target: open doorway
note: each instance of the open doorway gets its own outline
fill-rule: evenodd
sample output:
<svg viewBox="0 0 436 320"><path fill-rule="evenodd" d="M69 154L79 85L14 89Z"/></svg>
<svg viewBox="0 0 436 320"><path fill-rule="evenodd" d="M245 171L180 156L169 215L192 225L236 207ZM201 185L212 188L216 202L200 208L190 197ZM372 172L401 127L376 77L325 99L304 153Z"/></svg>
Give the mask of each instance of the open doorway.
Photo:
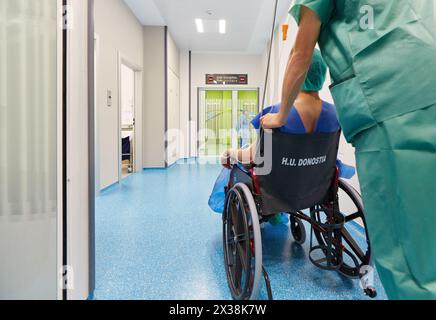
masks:
<svg viewBox="0 0 436 320"><path fill-rule="evenodd" d="M119 181L127 177L138 170L137 165L140 161L140 137L141 133L137 132L140 125L137 120L141 117L140 113L142 100L142 92L141 88L142 70L131 63L120 54L119 57L119 88L118 92L119 100L119 168Z"/></svg>
<svg viewBox="0 0 436 320"><path fill-rule="evenodd" d="M134 87L135 81L134 77L135 73L133 69L122 63L121 68L121 78L120 97L121 105L120 103L121 114L120 118L121 136L121 175L123 179L134 172L135 160L134 154L135 152L134 144L136 140L135 137L135 93Z"/></svg>

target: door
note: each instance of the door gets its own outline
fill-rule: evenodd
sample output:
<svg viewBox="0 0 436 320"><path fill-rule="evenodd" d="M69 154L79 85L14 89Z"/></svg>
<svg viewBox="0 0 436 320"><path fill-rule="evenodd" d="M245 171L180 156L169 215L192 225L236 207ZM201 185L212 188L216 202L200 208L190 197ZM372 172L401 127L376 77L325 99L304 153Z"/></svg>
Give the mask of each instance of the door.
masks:
<svg viewBox="0 0 436 320"><path fill-rule="evenodd" d="M237 108L236 112L237 116L237 122L236 126L237 136L237 148L244 148L249 146L256 141L257 134L256 130L252 127L251 122L259 113L259 94L258 90L241 90L237 92Z"/></svg>
<svg viewBox="0 0 436 320"><path fill-rule="evenodd" d="M204 97L205 101L203 110L204 118L203 127L204 137L200 154L202 156L216 156L221 154L226 150L232 147L231 130L233 126L233 106L232 91L226 90L206 90Z"/></svg>
<svg viewBox="0 0 436 320"><path fill-rule="evenodd" d="M178 76L170 69L168 72L169 76L168 87L168 111L167 115L168 117L167 121L168 126L167 131L167 162L167 166L172 166L180 157L181 151L180 131L180 80Z"/></svg>
<svg viewBox="0 0 436 320"><path fill-rule="evenodd" d="M59 224L62 211L62 81L61 74L62 58L61 1L45 0L0 0L0 7L0 203L0 299L57 299L60 294L58 283L58 273L61 263L60 247L58 247Z"/></svg>

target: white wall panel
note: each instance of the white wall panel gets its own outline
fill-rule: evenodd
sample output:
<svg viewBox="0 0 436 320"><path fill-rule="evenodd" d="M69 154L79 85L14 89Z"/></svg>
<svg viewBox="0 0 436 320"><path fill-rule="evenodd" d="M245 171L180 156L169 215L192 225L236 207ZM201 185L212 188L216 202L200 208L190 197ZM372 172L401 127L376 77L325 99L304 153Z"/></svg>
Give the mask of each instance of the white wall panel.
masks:
<svg viewBox="0 0 436 320"><path fill-rule="evenodd" d="M180 151L180 112L181 114L180 105L180 52L169 31L167 34L167 77L167 95L168 99L167 112L167 123L168 127L167 138L168 139L167 144L168 148L167 153L167 165L170 166L179 160L181 152Z"/></svg>
<svg viewBox="0 0 436 320"><path fill-rule="evenodd" d="M122 54L123 58L139 68L143 68L143 27L125 3L121 0L95 0L95 32L98 36L97 81L98 126L99 130L98 156L100 160L98 165L100 185L101 189L110 186L118 181L119 159L119 116L118 101L118 53ZM142 143L139 139L143 137L138 134L137 153L142 156ZM112 106L107 106L107 93L109 89L112 93ZM139 159L139 169L142 169L142 160ZM141 121L137 121L137 127L141 125Z"/></svg>
<svg viewBox="0 0 436 320"><path fill-rule="evenodd" d="M143 30L144 34L144 76L143 133L144 145L143 154L143 168L161 168L165 167L165 139L164 135L165 129L165 99L166 95L165 88L165 75L167 71L165 67L165 27L150 27L146 26Z"/></svg>
<svg viewBox="0 0 436 320"><path fill-rule="evenodd" d="M180 128L182 135L180 142L180 158L190 158L189 146L190 142L189 123L190 118L189 114L190 110L189 105L190 100L189 93L190 95L189 68L189 50L181 50L180 53L180 118Z"/></svg>
<svg viewBox="0 0 436 320"><path fill-rule="evenodd" d="M1 0L0 5L0 193L0 299L56 299L58 292L58 257L57 236L59 216L62 200L59 196L57 186L61 173L57 165L60 157L58 129L58 116L60 111L58 100L60 93L58 84L61 80L58 73L61 59L59 55L60 13L57 0Z"/></svg>

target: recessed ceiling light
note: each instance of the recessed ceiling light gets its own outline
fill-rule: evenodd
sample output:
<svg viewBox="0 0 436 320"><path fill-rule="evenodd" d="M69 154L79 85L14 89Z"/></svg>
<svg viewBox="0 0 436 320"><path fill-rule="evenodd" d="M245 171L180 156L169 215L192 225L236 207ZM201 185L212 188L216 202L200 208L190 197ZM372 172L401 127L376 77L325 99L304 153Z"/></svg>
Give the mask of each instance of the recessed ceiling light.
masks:
<svg viewBox="0 0 436 320"><path fill-rule="evenodd" d="M195 19L196 27L197 27L197 31L200 33L204 33L204 29L203 20L201 19Z"/></svg>
<svg viewBox="0 0 436 320"><path fill-rule="evenodd" d="M225 34L226 32L226 20L222 19L220 20L219 21L219 31L221 34Z"/></svg>

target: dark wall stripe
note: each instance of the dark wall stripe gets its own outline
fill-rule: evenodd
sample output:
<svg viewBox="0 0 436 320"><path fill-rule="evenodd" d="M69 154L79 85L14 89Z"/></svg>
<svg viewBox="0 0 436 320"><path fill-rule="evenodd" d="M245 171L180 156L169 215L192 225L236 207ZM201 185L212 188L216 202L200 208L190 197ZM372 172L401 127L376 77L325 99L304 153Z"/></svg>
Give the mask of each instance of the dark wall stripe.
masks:
<svg viewBox="0 0 436 320"><path fill-rule="evenodd" d="M88 153L89 179L88 183L89 193L89 272L89 294L93 293L95 289L95 187L96 189L95 180L95 117L96 113L95 98L95 41L94 36L95 32L94 21L94 0L88 0L88 89L88 149Z"/></svg>
<svg viewBox="0 0 436 320"><path fill-rule="evenodd" d="M62 262L63 266L68 266L67 235L68 228L67 219L67 155L67 87L68 83L67 78L67 53L68 47L67 42L68 32L65 25L62 34L62 132L62 178L63 182L62 187L62 254ZM66 301L68 297L66 288L63 288L62 293L62 299ZM63 9L67 7L67 0L62 0ZM66 14L64 10L62 14Z"/></svg>
<svg viewBox="0 0 436 320"><path fill-rule="evenodd" d="M189 101L189 117L188 130L189 144L188 142L189 148L189 153L188 157L191 157L192 153L192 134L191 130L192 114L192 53L193 52L189 51L189 85L188 89Z"/></svg>

